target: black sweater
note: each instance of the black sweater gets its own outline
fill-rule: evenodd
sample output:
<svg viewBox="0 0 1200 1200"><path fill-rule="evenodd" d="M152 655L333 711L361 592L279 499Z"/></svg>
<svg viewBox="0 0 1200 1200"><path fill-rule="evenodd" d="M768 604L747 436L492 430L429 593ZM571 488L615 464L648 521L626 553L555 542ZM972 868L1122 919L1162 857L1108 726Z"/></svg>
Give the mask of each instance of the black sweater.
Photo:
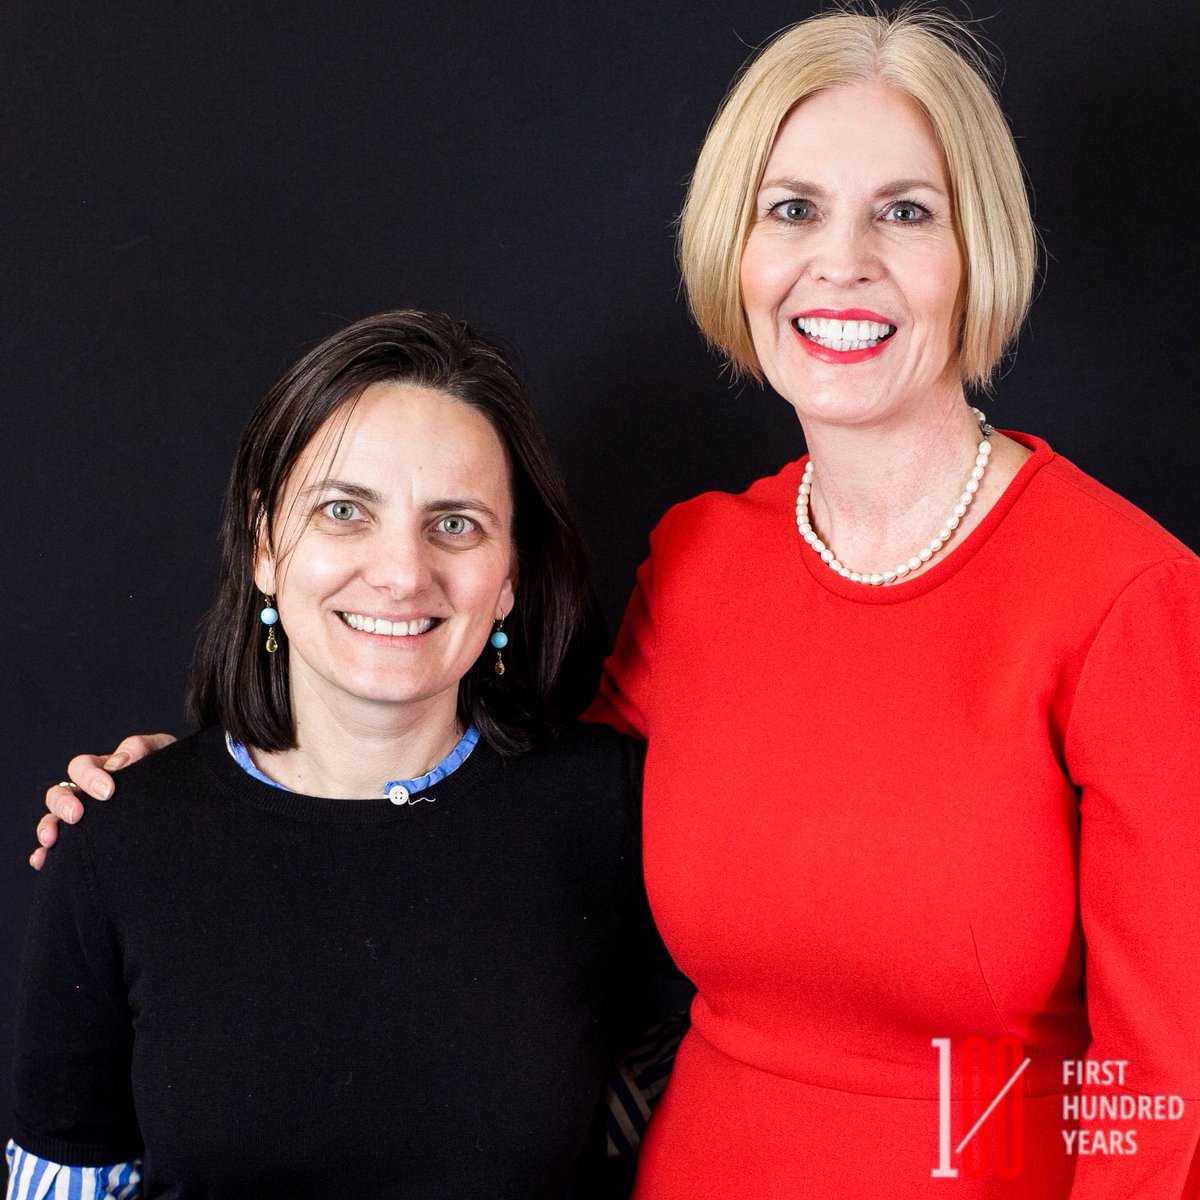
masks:
<svg viewBox="0 0 1200 1200"><path fill-rule="evenodd" d="M233 763L219 730L206 730L122 772L115 801L91 805L81 826L66 827L38 882L28 932L18 1007L15 1140L28 1151L58 1162L88 1165L144 1158L143 1196L541 1198L582 1195L598 1169L588 1150L627 972L647 931L636 822L640 759L635 745L602 727L577 726L535 753L504 759L481 742L462 767L410 805L304 797L259 783Z"/></svg>

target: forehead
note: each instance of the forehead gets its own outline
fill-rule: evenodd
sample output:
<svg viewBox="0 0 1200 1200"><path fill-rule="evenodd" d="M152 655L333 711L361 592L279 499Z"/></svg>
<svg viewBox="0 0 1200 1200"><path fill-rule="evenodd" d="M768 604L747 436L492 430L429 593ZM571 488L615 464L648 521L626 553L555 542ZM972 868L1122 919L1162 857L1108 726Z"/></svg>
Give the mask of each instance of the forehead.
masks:
<svg viewBox="0 0 1200 1200"><path fill-rule="evenodd" d="M875 179L880 181L926 179L945 189L947 178L945 159L934 130L923 108L908 94L886 84L874 81L839 85L813 94L796 105L786 116L776 136L764 174L764 183L783 175L820 183ZM818 172L825 178L813 179Z"/></svg>
<svg viewBox="0 0 1200 1200"><path fill-rule="evenodd" d="M504 444L489 420L476 408L442 391L408 383L389 381L369 385L358 398L328 418L298 457L293 475L294 481L324 475L381 488L399 485L459 486L459 494L477 494L481 489L509 491L509 466ZM461 490L470 484L470 493Z"/></svg>

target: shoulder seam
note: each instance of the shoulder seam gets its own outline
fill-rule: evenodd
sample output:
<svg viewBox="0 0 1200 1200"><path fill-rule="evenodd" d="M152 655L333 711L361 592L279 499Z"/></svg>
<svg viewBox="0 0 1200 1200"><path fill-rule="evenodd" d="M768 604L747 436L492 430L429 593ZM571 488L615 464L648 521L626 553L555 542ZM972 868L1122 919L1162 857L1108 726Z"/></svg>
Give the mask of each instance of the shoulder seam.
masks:
<svg viewBox="0 0 1200 1200"><path fill-rule="evenodd" d="M1147 513L1141 513L1154 528L1148 528L1143 524L1133 519L1129 514L1110 502L1107 498L1082 487L1065 472L1053 472L1054 478L1086 498L1103 507L1129 525L1160 543L1165 543L1167 549L1173 552L1173 557L1158 561L1163 562L1178 560L1188 561L1187 555L1178 553L1178 547L1184 544ZM1050 467L1055 465L1053 460L1045 466ZM1096 481L1102 488L1106 486ZM1139 513L1143 511L1133 506ZM1058 461L1067 462L1058 457Z"/></svg>

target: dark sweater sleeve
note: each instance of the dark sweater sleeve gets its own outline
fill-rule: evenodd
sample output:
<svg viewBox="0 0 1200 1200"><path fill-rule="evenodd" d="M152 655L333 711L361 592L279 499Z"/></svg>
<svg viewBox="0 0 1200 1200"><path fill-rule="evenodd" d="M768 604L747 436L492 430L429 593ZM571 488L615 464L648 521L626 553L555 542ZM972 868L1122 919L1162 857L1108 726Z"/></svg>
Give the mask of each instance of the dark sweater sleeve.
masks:
<svg viewBox="0 0 1200 1200"><path fill-rule="evenodd" d="M142 1151L131 1088L132 1022L117 940L103 905L86 829L63 826L58 844L38 878L29 915L19 980L16 1025L13 1138L24 1150L57 1163L82 1166L101 1165L134 1158Z"/></svg>

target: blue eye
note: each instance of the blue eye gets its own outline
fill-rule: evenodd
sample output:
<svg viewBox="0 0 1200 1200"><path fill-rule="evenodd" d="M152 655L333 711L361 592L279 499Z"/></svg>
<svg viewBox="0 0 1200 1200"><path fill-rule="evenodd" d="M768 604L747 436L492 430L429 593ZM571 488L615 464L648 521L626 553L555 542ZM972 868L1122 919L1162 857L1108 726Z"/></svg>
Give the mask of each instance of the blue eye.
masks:
<svg viewBox="0 0 1200 1200"><path fill-rule="evenodd" d="M886 219L899 223L915 224L919 223L930 216L929 211L923 206L915 202L907 201L897 201L888 206L885 215Z"/></svg>
<svg viewBox="0 0 1200 1200"><path fill-rule="evenodd" d="M812 215L812 202L806 199L791 199L774 205L771 210L776 217L786 222L799 222L808 220Z"/></svg>
<svg viewBox="0 0 1200 1200"><path fill-rule="evenodd" d="M326 505L327 514L336 521L343 522L353 520L359 515L357 505L349 501L343 500L336 500Z"/></svg>
<svg viewBox="0 0 1200 1200"><path fill-rule="evenodd" d="M455 536L460 536L470 531L473 524L471 520L464 516L455 514L446 516L438 520L436 528L440 532Z"/></svg>

